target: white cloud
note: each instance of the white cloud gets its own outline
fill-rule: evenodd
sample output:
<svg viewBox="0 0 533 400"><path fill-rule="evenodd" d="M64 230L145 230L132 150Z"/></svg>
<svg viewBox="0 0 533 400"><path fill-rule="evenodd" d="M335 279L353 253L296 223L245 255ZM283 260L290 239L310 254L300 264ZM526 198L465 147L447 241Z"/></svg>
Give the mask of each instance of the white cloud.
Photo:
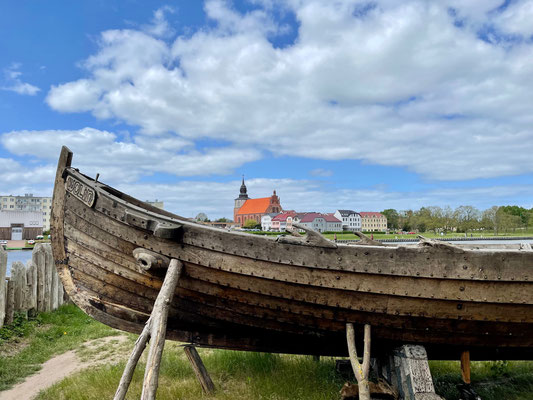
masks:
<svg viewBox="0 0 533 400"><path fill-rule="evenodd" d="M533 34L533 0L522 0L520 1L512 1L502 13L495 16L494 21L504 32L522 35L529 39Z"/></svg>
<svg viewBox="0 0 533 400"><path fill-rule="evenodd" d="M284 30L273 20L271 0L263 7L242 15L224 1L207 1L204 9L215 25L170 42L141 31L115 30L102 33L99 51L86 61L87 77L53 87L47 96L48 105L63 112L90 111L99 118L113 118L138 127L146 135L174 134L191 141L208 138L269 151L276 155L292 155L320 159L357 159L367 163L404 167L429 179L456 180L514 175L533 172L532 110L533 104L533 65L530 61L533 45L528 42L505 47L490 44L478 38L477 29L485 23L494 23L494 11L499 2L402 2L380 1L373 9L358 14L355 1L316 1L290 1L283 6L291 9L299 23L298 35L293 45L277 48L271 43L272 37ZM529 3L511 4L501 16L502 25L515 21L521 32L527 31L516 18ZM449 7L454 7L458 16L467 20L463 27L456 26ZM164 26L164 12L160 11L154 19Z"/></svg>
<svg viewBox="0 0 533 400"><path fill-rule="evenodd" d="M309 171L310 175L318 177L329 177L333 175L333 171L325 169L319 168Z"/></svg>
<svg viewBox="0 0 533 400"><path fill-rule="evenodd" d="M228 174L244 163L256 160L261 157L260 152L250 147L210 147L198 150L188 140L168 135L148 138L143 136L138 136L131 142L120 141L115 134L91 128L85 128L80 130L14 131L1 135L0 140L3 146L14 155L26 155L53 162L57 159L62 145L68 146L74 153L75 165L89 175L101 174L101 180L112 183L121 182L133 182L141 177L159 172L182 176L221 174Z"/></svg>
<svg viewBox="0 0 533 400"><path fill-rule="evenodd" d="M175 12L174 8L169 6L163 6L155 11L150 25L145 26L144 29L148 33L158 37L168 37L173 35L174 31L166 19L165 16L166 12L171 14Z"/></svg>
<svg viewBox="0 0 533 400"><path fill-rule="evenodd" d="M4 69L4 76L5 86L0 87L0 89L8 91L12 91L22 95L28 95L32 96L38 93L41 90L38 87L22 81L20 78L22 74L19 70L21 66L19 63L14 63L9 67Z"/></svg>
<svg viewBox="0 0 533 400"><path fill-rule="evenodd" d="M337 209L352 209L360 211L381 211L388 208L395 208L399 210L416 209L425 206L432 205L457 207L461 205L470 204L484 210L494 205L521 204L530 208L533 189L530 185L478 187L446 188L408 192L388 191L384 188L335 189L325 184L310 180L257 178L246 181L249 196L253 198L270 196L275 189L284 209L293 209L299 211L333 212ZM193 217L203 211L212 219L223 217L232 218L233 212L233 199L237 196L241 181L232 181L227 183L198 181L183 181L171 184L152 184L148 186L139 184L120 184L119 189L142 200L163 199L166 209L184 217Z"/></svg>

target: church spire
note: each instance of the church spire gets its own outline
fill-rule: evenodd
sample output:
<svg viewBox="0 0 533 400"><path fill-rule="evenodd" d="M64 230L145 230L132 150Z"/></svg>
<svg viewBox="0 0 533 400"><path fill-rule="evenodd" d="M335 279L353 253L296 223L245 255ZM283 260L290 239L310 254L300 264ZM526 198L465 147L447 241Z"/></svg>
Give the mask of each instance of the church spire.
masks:
<svg viewBox="0 0 533 400"><path fill-rule="evenodd" d="M247 188L244 181L244 175L242 175L242 183L240 189L240 193L239 198L242 199L248 199L247 190Z"/></svg>

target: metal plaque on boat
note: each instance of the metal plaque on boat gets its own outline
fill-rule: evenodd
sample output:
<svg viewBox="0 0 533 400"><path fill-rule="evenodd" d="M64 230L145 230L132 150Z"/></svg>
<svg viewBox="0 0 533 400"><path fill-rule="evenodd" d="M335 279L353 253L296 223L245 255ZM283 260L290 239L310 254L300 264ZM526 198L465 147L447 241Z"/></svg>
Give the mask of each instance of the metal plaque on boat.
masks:
<svg viewBox="0 0 533 400"><path fill-rule="evenodd" d="M96 197L95 190L71 176L67 176L66 183L66 191L70 193L89 207L93 207Z"/></svg>

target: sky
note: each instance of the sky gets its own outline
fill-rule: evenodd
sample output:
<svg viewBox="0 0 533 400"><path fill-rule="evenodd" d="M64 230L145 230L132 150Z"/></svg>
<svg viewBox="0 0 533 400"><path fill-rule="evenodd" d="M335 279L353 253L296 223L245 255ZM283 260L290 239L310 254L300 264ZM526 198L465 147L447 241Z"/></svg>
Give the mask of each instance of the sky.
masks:
<svg viewBox="0 0 533 400"><path fill-rule="evenodd" d="M332 212L339 208L367 211L418 209L423 206L472 205L480 209L510 204L533 208L533 0L410 1L292 0L189 1L129 0L114 2L103 0L56 0L46 1L21 0L0 3L0 194L51 196L57 161L62 144L74 151L73 165L83 172L143 200L164 200L166 209L189 218L203 212L211 218L233 217L233 205L244 174L250 197L268 197L275 189L285 210Z"/></svg>

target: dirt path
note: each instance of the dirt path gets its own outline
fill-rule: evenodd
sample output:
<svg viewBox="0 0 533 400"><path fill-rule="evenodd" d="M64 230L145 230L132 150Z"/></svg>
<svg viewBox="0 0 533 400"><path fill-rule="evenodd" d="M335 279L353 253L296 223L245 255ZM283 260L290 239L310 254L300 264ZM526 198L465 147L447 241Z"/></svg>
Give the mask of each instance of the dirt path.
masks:
<svg viewBox="0 0 533 400"><path fill-rule="evenodd" d="M121 335L119 336L112 336L94 340L84 343L81 349L69 351L53 358L44 363L41 370L37 374L30 376L23 382L15 386L11 389L0 393L0 400L28 400L33 398L42 390L60 381L70 375L86 368L104 363L112 364L117 362L126 357L125 345L127 340L127 336ZM103 348L105 348L105 356L102 355Z"/></svg>

